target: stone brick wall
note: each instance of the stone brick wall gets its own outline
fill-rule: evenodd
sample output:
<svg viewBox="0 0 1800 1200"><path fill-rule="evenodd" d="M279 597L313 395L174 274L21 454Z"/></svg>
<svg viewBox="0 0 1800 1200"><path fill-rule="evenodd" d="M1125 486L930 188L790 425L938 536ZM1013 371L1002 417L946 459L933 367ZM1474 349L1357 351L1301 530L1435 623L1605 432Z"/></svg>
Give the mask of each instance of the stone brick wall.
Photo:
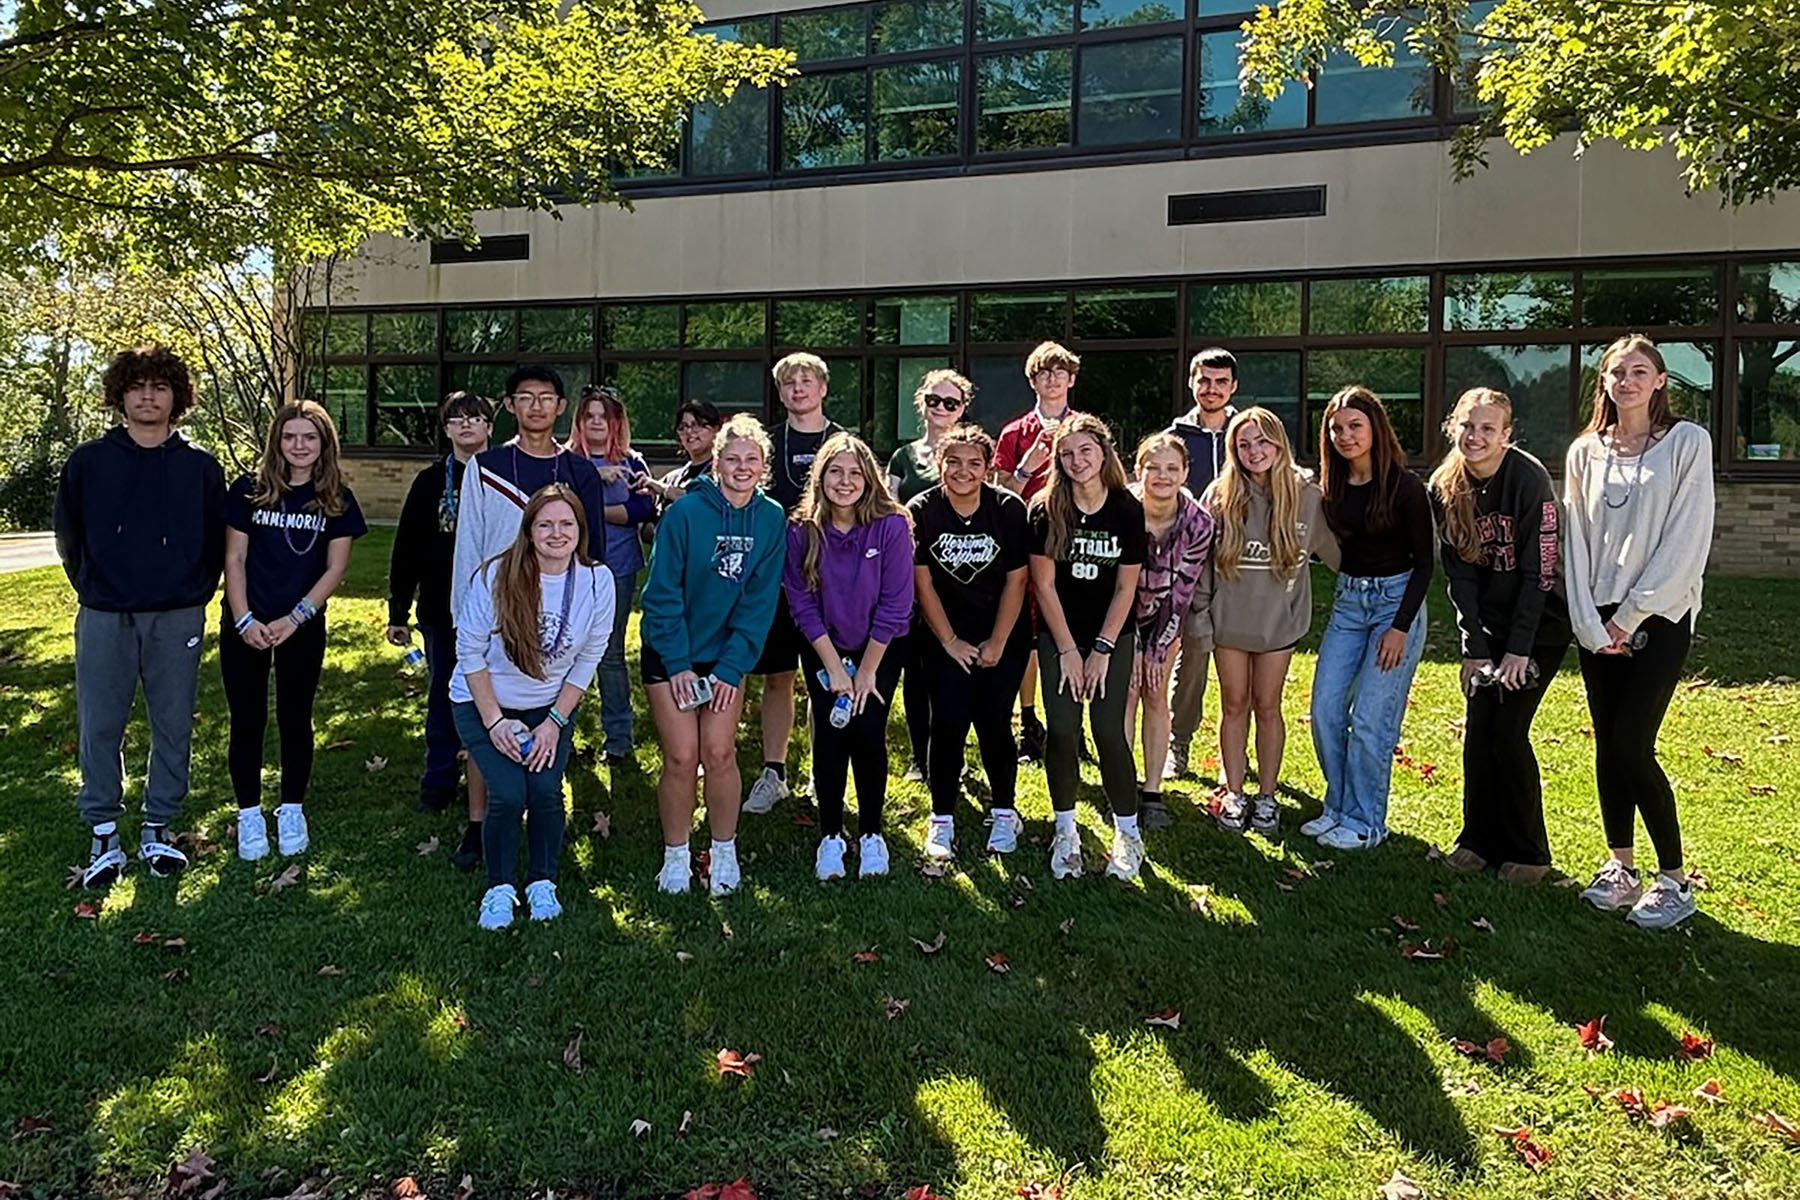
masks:
<svg viewBox="0 0 1800 1200"><path fill-rule="evenodd" d="M1800 481L1721 482L1716 485L1717 513L1710 569L1724 574L1778 577L1800 577ZM343 469L368 519L376 521L396 521L412 478L426 461L419 458L356 457L343 459Z"/></svg>
<svg viewBox="0 0 1800 1200"><path fill-rule="evenodd" d="M1737 575L1800 577L1800 481L1770 481L1766 482L1721 482L1716 485L1715 535L1709 569L1722 573Z"/></svg>

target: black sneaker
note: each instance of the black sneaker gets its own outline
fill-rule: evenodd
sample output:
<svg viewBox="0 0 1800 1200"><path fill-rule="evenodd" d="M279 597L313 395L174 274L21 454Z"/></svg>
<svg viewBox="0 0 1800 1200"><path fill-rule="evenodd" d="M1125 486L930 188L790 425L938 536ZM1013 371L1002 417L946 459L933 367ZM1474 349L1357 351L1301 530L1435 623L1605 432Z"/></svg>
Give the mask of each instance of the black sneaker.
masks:
<svg viewBox="0 0 1800 1200"><path fill-rule="evenodd" d="M1158 831L1168 829L1172 824L1172 818L1165 804L1160 800L1144 800L1140 802L1139 817L1140 828L1145 831Z"/></svg>
<svg viewBox="0 0 1800 1200"><path fill-rule="evenodd" d="M153 876L163 878L181 874L189 865L189 858L174 845L168 836L166 826L146 825L142 828L140 846L140 858Z"/></svg>
<svg viewBox="0 0 1800 1200"><path fill-rule="evenodd" d="M1022 723L1019 741L1019 757L1021 761L1041 762L1045 756L1045 727L1035 718L1028 722Z"/></svg>
<svg viewBox="0 0 1800 1200"><path fill-rule="evenodd" d="M418 791L417 811L436 814L441 814L447 811L456 798L457 793L455 788L433 787L421 784Z"/></svg>
<svg viewBox="0 0 1800 1200"><path fill-rule="evenodd" d="M127 863L125 852L115 844L104 850L90 855L90 859L81 876L81 884L83 888L96 890L108 888L122 876Z"/></svg>
<svg viewBox="0 0 1800 1200"><path fill-rule="evenodd" d="M482 862L482 836L481 823L472 822L467 825L459 846L451 860L454 867L465 874L473 872Z"/></svg>

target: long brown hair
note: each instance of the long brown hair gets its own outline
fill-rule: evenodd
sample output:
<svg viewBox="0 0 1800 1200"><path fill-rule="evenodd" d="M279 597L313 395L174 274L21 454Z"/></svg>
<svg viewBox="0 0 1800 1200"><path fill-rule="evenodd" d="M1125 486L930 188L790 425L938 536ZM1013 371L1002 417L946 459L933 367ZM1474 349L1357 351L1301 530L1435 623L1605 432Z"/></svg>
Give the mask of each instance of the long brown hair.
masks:
<svg viewBox="0 0 1800 1200"><path fill-rule="evenodd" d="M631 452L629 417L620 393L613 387L601 385L590 385L583 389L576 407L568 448L582 458L602 457L612 459L622 459ZM608 423L608 445L589 445L584 428L585 419L589 406L600 405Z"/></svg>
<svg viewBox="0 0 1800 1200"><path fill-rule="evenodd" d="M1655 367L1659 374L1667 376L1665 359L1656 345L1649 337L1640 333L1630 333L1621 337L1611 344L1601 356L1597 369L1591 416L1582 433L1601 433L1617 424L1617 408L1606 390L1607 373L1613 362L1634 351L1641 352ZM1666 384L1654 392L1649 402L1650 429L1653 436L1669 428L1681 419L1673 410L1668 398Z"/></svg>
<svg viewBox="0 0 1800 1200"><path fill-rule="evenodd" d="M1339 390L1325 407L1320 426L1320 449L1322 508L1328 525L1341 536L1352 531L1340 527L1339 516L1350 474L1349 461L1337 450L1330 436L1330 420L1334 414L1349 409L1362 413L1371 425L1370 469L1373 488L1364 517L1365 528L1375 532L1389 528L1406 457L1380 397L1363 385L1351 385Z"/></svg>
<svg viewBox="0 0 1800 1200"><path fill-rule="evenodd" d="M1268 534L1271 569L1284 583L1296 578L1307 557L1296 529L1300 510L1300 487L1303 477L1294 463L1291 446L1280 418L1266 407L1254 406L1237 413L1226 428L1227 451L1221 473L1210 489L1217 523L1212 561L1219 575L1234 580L1247 543L1246 529L1251 489L1259 486L1238 459L1237 434L1246 424L1254 424L1280 452L1280 460L1269 469L1267 490L1270 498L1270 525Z"/></svg>
<svg viewBox="0 0 1800 1200"><path fill-rule="evenodd" d="M1443 429L1448 445L1445 455L1429 478L1428 486L1437 497L1444 515L1441 536L1465 562L1476 563L1480 560L1481 546L1476 526L1474 487L1456 432L1466 415L1477 406L1494 406L1505 412L1508 448L1512 426L1512 403L1505 393L1485 386L1465 390L1444 423Z"/></svg>
<svg viewBox="0 0 1800 1200"><path fill-rule="evenodd" d="M1077 514L1073 483L1066 476L1061 462L1060 451L1066 439L1077 434L1085 434L1094 438L1102 449L1103 459L1099 481L1109 492L1128 489L1129 478L1123 466L1106 423L1092 413L1071 413L1060 422L1054 436L1047 486L1033 501L1033 506L1040 506L1047 515L1048 525L1045 552L1047 557L1057 561L1068 551Z"/></svg>
<svg viewBox="0 0 1800 1200"><path fill-rule="evenodd" d="M340 516L345 510L344 483L339 462L339 439L333 422L325 407L307 398L283 404L275 413L257 471L255 483L249 499L252 505L259 508L278 507L289 488L286 462L281 453L281 434L286 424L293 419L306 419L314 426L320 436L320 452L310 474L315 494L308 507L329 516Z"/></svg>
<svg viewBox="0 0 1800 1200"><path fill-rule="evenodd" d="M539 630L542 600L540 570L531 535L532 524L546 506L560 501L571 508L579 531L570 570L576 565L594 566L588 555L588 534L586 514L579 498L569 485L552 481L533 494L521 516L518 531L511 545L487 563L497 563L492 586L495 613L507 659L522 673L539 680L545 679Z"/></svg>
<svg viewBox="0 0 1800 1200"><path fill-rule="evenodd" d="M870 524L888 515L899 514L910 522L910 517L888 489L885 474L867 444L853 434L842 430L825 440L813 462L806 487L792 520L806 531L806 547L802 563L802 576L808 591L820 591L819 559L822 551L825 524L830 520L831 505L824 493L824 476L829 463L840 454L851 453L864 474L865 488L852 509L852 522L858 526Z"/></svg>

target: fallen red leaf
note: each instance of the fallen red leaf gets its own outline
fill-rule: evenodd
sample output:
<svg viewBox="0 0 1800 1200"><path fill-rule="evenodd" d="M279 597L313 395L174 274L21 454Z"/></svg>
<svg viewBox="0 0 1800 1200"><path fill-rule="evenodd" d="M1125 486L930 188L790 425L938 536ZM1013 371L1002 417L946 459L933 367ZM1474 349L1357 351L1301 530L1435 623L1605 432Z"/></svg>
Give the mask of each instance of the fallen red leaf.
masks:
<svg viewBox="0 0 1800 1200"><path fill-rule="evenodd" d="M1495 1133L1508 1140L1510 1147L1526 1166L1533 1171L1540 1171L1550 1160L1552 1156L1550 1149L1536 1142L1532 1136L1533 1131L1527 1125L1515 1128L1495 1127Z"/></svg>
<svg viewBox="0 0 1800 1200"><path fill-rule="evenodd" d="M907 1190L903 1195L903 1200L942 1200L942 1198L925 1185L918 1185Z"/></svg>
<svg viewBox="0 0 1800 1200"><path fill-rule="evenodd" d="M422 1196L423 1192L416 1180L411 1175L401 1177L393 1181L389 1188L390 1195L399 1200L409 1200Z"/></svg>
<svg viewBox="0 0 1800 1200"><path fill-rule="evenodd" d="M1172 1030L1180 1030L1181 1012L1169 1006L1145 1018L1144 1022L1147 1026L1166 1028Z"/></svg>
<svg viewBox="0 0 1800 1200"><path fill-rule="evenodd" d="M1698 1061L1711 1057L1714 1050L1714 1041L1709 1038L1703 1038L1693 1032L1684 1032L1676 1056L1679 1061Z"/></svg>
<svg viewBox="0 0 1800 1200"><path fill-rule="evenodd" d="M1693 1115L1693 1110L1686 1107L1669 1104L1659 1099L1650 1107L1645 1120L1651 1129L1662 1131L1687 1120Z"/></svg>
<svg viewBox="0 0 1800 1200"><path fill-rule="evenodd" d="M133 939L134 944L143 945L154 944L158 939L160 935L156 933L147 931L136 934Z"/></svg>
<svg viewBox="0 0 1800 1200"><path fill-rule="evenodd" d="M757 1200L755 1192L746 1178L741 1177L731 1183L722 1186L717 1195L717 1200Z"/></svg>
<svg viewBox="0 0 1800 1200"><path fill-rule="evenodd" d="M683 1193L683 1200L716 1200L722 1188L719 1184L708 1182L700 1185Z"/></svg>
<svg viewBox="0 0 1800 1200"><path fill-rule="evenodd" d="M1509 1042L1504 1038L1495 1037L1488 1042L1484 1048L1485 1055L1488 1060L1496 1064L1501 1064L1509 1050Z"/></svg>
<svg viewBox="0 0 1800 1200"><path fill-rule="evenodd" d="M1693 1090L1692 1095L1703 1102L1716 1106L1726 1103L1720 1081L1716 1078L1710 1078Z"/></svg>
<svg viewBox="0 0 1800 1200"><path fill-rule="evenodd" d="M1575 1027L1582 1048L1592 1055L1603 1053L1613 1046L1613 1041L1604 1033L1605 1014L1599 1017Z"/></svg>
<svg viewBox="0 0 1800 1200"><path fill-rule="evenodd" d="M816 821L804 812L797 810L791 815L791 823L796 826L807 828L816 827Z"/></svg>
<svg viewBox="0 0 1800 1200"><path fill-rule="evenodd" d="M1608 1098L1616 1101L1631 1119L1642 1119L1646 1113L1646 1105L1640 1089L1627 1087L1620 1087L1607 1094Z"/></svg>
<svg viewBox="0 0 1800 1200"><path fill-rule="evenodd" d="M1010 971L1010 965L1007 955L1001 951L989 955L985 960L990 970L996 973L1006 973Z"/></svg>
<svg viewBox="0 0 1800 1200"><path fill-rule="evenodd" d="M101 900L79 902L73 906L73 914L76 918L90 920L97 919L101 906Z"/></svg>
<svg viewBox="0 0 1800 1200"><path fill-rule="evenodd" d="M756 1064L762 1060L760 1054L753 1053L741 1055L735 1050L721 1048L716 1055L717 1068L720 1076L733 1075L749 1079Z"/></svg>
<svg viewBox="0 0 1800 1200"><path fill-rule="evenodd" d="M872 964L880 960L875 948L871 946L868 950L856 952L851 956L853 963L860 965Z"/></svg>
<svg viewBox="0 0 1800 1200"><path fill-rule="evenodd" d="M34 1115L28 1115L21 1118L17 1124L13 1136L13 1141L50 1132L53 1128L47 1118Z"/></svg>

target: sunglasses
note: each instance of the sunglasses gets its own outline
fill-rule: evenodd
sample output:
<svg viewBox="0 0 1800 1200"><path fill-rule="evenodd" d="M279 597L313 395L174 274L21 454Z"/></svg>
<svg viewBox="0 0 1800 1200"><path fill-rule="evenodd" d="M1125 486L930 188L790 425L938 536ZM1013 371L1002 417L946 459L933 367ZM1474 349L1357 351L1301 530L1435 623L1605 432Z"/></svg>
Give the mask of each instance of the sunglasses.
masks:
<svg viewBox="0 0 1800 1200"><path fill-rule="evenodd" d="M924 405L929 409L955 410L966 406L966 400L956 397L945 397L931 392L924 397Z"/></svg>

